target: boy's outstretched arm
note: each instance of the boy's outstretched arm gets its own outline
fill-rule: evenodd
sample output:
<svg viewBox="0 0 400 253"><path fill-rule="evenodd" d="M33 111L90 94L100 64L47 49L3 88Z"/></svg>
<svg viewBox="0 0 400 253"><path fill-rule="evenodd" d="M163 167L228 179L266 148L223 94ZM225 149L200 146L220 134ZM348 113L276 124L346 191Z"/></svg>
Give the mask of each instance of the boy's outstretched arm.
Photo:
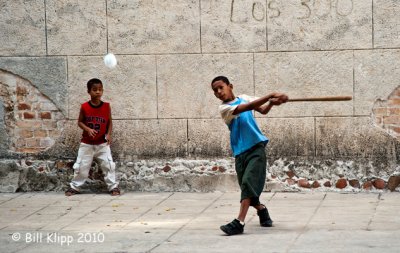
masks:
<svg viewBox="0 0 400 253"><path fill-rule="evenodd" d="M273 105L279 105L288 101L288 96L282 93L272 93L265 96L248 103L244 104L241 104L237 106L233 113L235 115L240 113L243 112L251 110L255 110L263 114L267 114L269 112ZM268 102L270 102L266 105L263 105Z"/></svg>

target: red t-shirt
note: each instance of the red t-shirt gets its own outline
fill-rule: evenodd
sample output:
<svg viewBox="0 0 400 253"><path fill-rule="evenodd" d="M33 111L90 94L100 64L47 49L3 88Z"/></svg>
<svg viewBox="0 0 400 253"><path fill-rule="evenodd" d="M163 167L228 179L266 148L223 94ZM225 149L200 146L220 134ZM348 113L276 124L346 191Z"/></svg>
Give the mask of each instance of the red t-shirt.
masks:
<svg viewBox="0 0 400 253"><path fill-rule="evenodd" d="M83 114L84 120L84 124L90 128L94 129L98 132L95 137L90 137L86 131L83 131L81 142L88 144L94 145L98 145L107 142L105 138L108 128L110 117L110 104L106 102L102 102L97 106L93 106L90 102L86 102L81 105L81 110Z"/></svg>

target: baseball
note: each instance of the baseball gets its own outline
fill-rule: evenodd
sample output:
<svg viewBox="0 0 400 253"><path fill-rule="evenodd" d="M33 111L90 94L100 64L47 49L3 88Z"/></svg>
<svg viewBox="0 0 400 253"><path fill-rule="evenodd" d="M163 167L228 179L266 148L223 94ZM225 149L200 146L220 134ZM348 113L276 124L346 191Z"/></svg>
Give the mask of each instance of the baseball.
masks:
<svg viewBox="0 0 400 253"><path fill-rule="evenodd" d="M117 60L114 54L110 53L108 53L108 54L104 56L104 64L109 68L114 68L117 64Z"/></svg>

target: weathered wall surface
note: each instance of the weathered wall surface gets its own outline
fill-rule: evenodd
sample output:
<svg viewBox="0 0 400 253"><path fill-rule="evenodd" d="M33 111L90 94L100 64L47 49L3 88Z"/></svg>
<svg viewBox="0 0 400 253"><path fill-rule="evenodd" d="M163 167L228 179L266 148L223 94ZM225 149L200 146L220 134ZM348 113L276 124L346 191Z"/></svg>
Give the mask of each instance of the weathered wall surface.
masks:
<svg viewBox="0 0 400 253"><path fill-rule="evenodd" d="M261 128L271 140L268 149L271 179L288 184L301 178L308 180L358 180L362 183L380 178L387 182L399 172L400 160L400 15L400 2L396 0L240 0L178 0L172 1L100 0L86 1L0 0L0 146L2 190L31 190L38 189L25 182L27 172L60 174L67 162L51 162L24 164L20 159L51 161L72 161L76 155L81 132L76 123L80 103L89 99L85 86L88 79L96 77L104 81L104 100L111 102L114 122L113 156L119 164L122 180L127 189L177 189L170 185L181 185L182 181L171 183L177 170L187 179L196 175L204 181L193 183L190 179L182 190L205 190L204 184L215 185L225 176L232 179L233 161L217 159L230 156L228 129L219 117L217 109L219 103L210 88L210 82L216 75L225 75L233 82L235 94L263 95L273 91L285 92L291 97L337 95L352 95L353 101L337 102L289 103L273 109L266 117L256 115ZM107 69L101 58L108 52L116 54L119 63L115 69ZM68 178L51 186L39 189L60 189ZM168 173L162 170L166 165L171 167ZM177 157L189 162L176 162ZM159 187L153 186L157 178ZM7 180L17 184L8 185ZM145 185L139 182L153 182Z"/></svg>

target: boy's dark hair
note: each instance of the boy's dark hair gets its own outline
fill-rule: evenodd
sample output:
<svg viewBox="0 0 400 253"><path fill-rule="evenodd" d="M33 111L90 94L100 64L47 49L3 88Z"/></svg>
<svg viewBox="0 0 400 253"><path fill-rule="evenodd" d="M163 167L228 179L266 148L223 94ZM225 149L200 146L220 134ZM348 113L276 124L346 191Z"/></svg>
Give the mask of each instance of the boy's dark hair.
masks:
<svg viewBox="0 0 400 253"><path fill-rule="evenodd" d="M211 83L212 84L217 81L223 81L225 83L229 85L230 83L227 77L223 76L218 76L214 78Z"/></svg>
<svg viewBox="0 0 400 253"><path fill-rule="evenodd" d="M101 80L96 78L94 78L90 79L87 83L87 87L89 93L91 89L94 84L99 84L103 85Z"/></svg>

